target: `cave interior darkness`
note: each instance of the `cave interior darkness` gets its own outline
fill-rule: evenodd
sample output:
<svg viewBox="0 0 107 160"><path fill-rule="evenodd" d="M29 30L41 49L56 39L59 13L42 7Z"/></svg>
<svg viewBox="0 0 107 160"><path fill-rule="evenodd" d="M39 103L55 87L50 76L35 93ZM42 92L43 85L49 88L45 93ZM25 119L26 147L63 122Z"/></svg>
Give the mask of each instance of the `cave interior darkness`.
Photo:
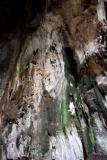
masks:
<svg viewBox="0 0 107 160"><path fill-rule="evenodd" d="M6 33L4 32L8 33L11 32L17 28L23 27L24 26L32 20L36 15L36 14L40 13L39 14L43 13L44 10L46 6L46 1L48 0L1 0L0 3L0 33Z"/></svg>

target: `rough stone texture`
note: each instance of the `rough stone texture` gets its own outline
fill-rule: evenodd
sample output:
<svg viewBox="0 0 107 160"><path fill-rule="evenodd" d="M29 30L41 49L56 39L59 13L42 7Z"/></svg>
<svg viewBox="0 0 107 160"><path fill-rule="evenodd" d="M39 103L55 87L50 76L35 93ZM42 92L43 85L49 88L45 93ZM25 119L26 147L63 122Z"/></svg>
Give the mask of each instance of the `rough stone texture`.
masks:
<svg viewBox="0 0 107 160"><path fill-rule="evenodd" d="M25 29L18 24L18 28L12 32L5 30L4 31L0 40L0 160L84 160L95 160L107 159L107 87L107 45L106 6L106 0L99 0L98 2L94 0L64 0L60 2L56 0L44 2L44 6L39 3L39 9L35 3L36 9L31 13L27 12L28 19L24 25ZM30 6L28 1L26 10L32 11L32 6ZM43 17L39 11L43 11L44 15Z"/></svg>

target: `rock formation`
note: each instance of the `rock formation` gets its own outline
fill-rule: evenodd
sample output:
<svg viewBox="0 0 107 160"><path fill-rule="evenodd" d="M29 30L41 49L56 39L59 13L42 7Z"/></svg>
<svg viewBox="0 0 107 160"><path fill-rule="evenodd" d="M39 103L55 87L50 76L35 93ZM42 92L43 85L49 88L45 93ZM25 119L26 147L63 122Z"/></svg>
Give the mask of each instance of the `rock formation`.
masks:
<svg viewBox="0 0 107 160"><path fill-rule="evenodd" d="M2 0L0 3L0 160L95 160L107 160L107 1L105 0L33 0Z"/></svg>

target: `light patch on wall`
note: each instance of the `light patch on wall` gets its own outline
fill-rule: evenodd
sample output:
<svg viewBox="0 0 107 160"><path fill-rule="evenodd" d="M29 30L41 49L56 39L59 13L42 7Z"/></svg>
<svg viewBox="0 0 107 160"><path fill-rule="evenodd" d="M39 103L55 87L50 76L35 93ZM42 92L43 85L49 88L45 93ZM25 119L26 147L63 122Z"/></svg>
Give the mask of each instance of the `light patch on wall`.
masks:
<svg viewBox="0 0 107 160"><path fill-rule="evenodd" d="M77 49L76 48L76 53L78 57L80 64L82 64L85 60L85 58L94 54L94 53L98 53L99 45L97 42L97 39L96 39L92 41L87 44L82 48L79 49L81 50Z"/></svg>
<svg viewBox="0 0 107 160"><path fill-rule="evenodd" d="M68 110L73 116L75 113L75 107L73 102L70 102L69 106L69 110Z"/></svg>
<svg viewBox="0 0 107 160"><path fill-rule="evenodd" d="M104 4L104 0L98 0L97 11L98 20L104 25L106 20L106 14Z"/></svg>
<svg viewBox="0 0 107 160"><path fill-rule="evenodd" d="M72 160L70 159L75 160L84 160L82 145L82 144L77 132L77 129L73 126L72 128L67 130L67 134L66 136L62 133L61 135L61 132L58 136L57 134L57 137L52 137L50 143L52 147L52 159L61 160Z"/></svg>

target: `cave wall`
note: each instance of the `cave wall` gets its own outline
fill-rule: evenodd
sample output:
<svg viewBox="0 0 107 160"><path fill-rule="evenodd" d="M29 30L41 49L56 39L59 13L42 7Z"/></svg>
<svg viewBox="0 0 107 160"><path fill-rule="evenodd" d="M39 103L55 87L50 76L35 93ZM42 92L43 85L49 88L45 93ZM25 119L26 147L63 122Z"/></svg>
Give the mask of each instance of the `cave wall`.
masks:
<svg viewBox="0 0 107 160"><path fill-rule="evenodd" d="M107 30L106 23L106 0L95 1L97 0L68 0L59 1L55 0L51 1L22 1L17 1L10 3L6 1L1 2L1 8L0 12L5 14L6 19L1 16L0 21L1 26L0 51L0 159L3 160L65 160L99 160L107 159L107 129L106 125L107 103L107 75L106 68L107 59L106 34ZM14 6L21 6L22 9L20 13L17 7L13 11L11 3ZM14 12L18 16L11 17ZM5 5L9 7L4 11Z"/></svg>

